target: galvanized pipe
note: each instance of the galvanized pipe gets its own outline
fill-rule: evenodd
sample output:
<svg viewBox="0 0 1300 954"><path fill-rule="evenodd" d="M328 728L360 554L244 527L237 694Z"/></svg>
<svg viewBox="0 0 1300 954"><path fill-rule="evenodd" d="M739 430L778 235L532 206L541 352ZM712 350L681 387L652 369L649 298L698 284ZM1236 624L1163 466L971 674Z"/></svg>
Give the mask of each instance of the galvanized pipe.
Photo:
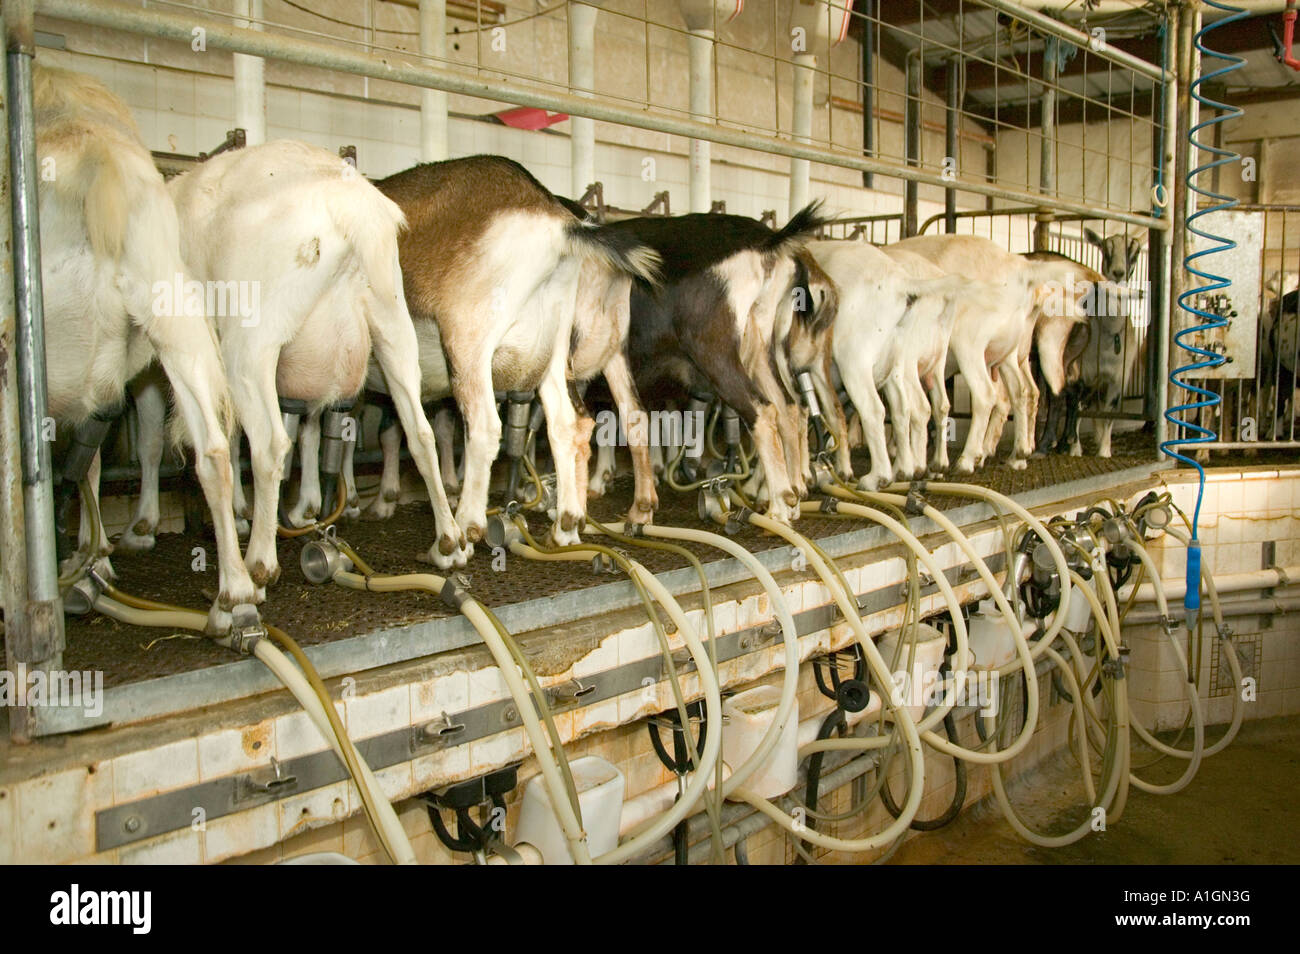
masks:
<svg viewBox="0 0 1300 954"><path fill-rule="evenodd" d="M1194 102L1191 96L1190 83L1195 74L1196 64L1193 36L1200 26L1200 11L1189 4L1180 4L1171 11L1177 18L1175 55L1176 69L1176 109L1171 121L1174 134L1174 170L1170 203L1170 231L1171 260L1168 276L1169 292L1166 298L1168 317L1159 343L1161 384L1159 391L1161 402L1160 415L1157 421L1157 439L1168 440L1168 423L1164 416L1169 404L1170 347L1176 327L1175 316L1180 310L1175 302L1188 286L1189 276L1182 264L1187 252L1187 220L1191 193L1186 180L1193 161L1188 137L1190 128L1194 121Z"/></svg>
<svg viewBox="0 0 1300 954"><path fill-rule="evenodd" d="M1040 174L1039 187L1044 194L1050 194L1056 191L1055 175L1056 141L1056 114L1058 73L1059 61L1058 56L1059 42L1054 38L1048 38L1043 53L1043 92L1041 100Z"/></svg>
<svg viewBox="0 0 1300 954"><path fill-rule="evenodd" d="M101 27L189 42L195 26L207 31L207 47L277 59L301 65L373 77L412 86L437 89L492 100L502 100L604 121L767 153L786 156L943 187L949 185L939 174L846 152L669 115L652 114L643 109L523 86L507 80L487 80L443 67L402 62L390 57L380 58L309 39L274 35L242 29L217 21L170 13L156 8L140 9L103 0L36 0L42 15ZM981 182L960 181L952 184L961 191L1026 204L1042 205L1095 218L1099 210L1082 203L1043 198L1031 192L1008 189ZM1169 224L1145 215L1119 211L1105 214L1113 220L1164 230Z"/></svg>
<svg viewBox="0 0 1300 954"><path fill-rule="evenodd" d="M1089 55L1105 59L1159 82L1165 82L1165 77L1161 68L1117 48L1102 43L1099 49L1092 50L1093 38L1087 34L1045 14L1029 10L1010 0L978 0L983 5L1007 14L1040 32L1057 37L1089 51Z"/></svg>
<svg viewBox="0 0 1300 954"><path fill-rule="evenodd" d="M875 155L875 131L874 108L875 76L875 17L874 5L877 0L862 0L861 39L860 55L862 92L862 155L869 158ZM862 176L863 188L872 189L874 185L874 177L872 172L863 172Z"/></svg>
<svg viewBox="0 0 1300 954"><path fill-rule="evenodd" d="M29 669L56 669L62 666L64 627L58 581L53 500L51 449L48 431L44 323L39 238L37 172L33 110L34 15L31 0L9 0L5 4L8 161L11 183L16 372L23 492L24 541L26 556L26 606L15 647L6 628L6 646L14 652L7 657L9 664L26 663ZM11 713L10 732L17 739L28 739L36 726L33 709Z"/></svg>
<svg viewBox="0 0 1300 954"><path fill-rule="evenodd" d="M1279 615L1300 610L1300 597L1290 596L1286 597L1262 598L1239 600L1221 600L1220 609L1224 618L1235 618L1245 616L1266 616ZM1126 618L1127 625L1137 625L1159 623L1162 619L1159 609L1155 607L1140 609L1135 607Z"/></svg>
<svg viewBox="0 0 1300 954"><path fill-rule="evenodd" d="M23 445L19 420L20 395L15 356L17 352L17 319L14 294L12 257L0 254L0 566L3 576L0 600L5 610L5 660L21 660L26 652L27 584L27 558L24 529ZM0 134L4 140L0 153L0 194L10 194L8 134L8 95L0 95ZM11 217L0 213L0 247L12 248ZM16 741L25 742L30 738L25 718L11 719L11 735ZM0 49L6 49L4 23L0 18Z"/></svg>

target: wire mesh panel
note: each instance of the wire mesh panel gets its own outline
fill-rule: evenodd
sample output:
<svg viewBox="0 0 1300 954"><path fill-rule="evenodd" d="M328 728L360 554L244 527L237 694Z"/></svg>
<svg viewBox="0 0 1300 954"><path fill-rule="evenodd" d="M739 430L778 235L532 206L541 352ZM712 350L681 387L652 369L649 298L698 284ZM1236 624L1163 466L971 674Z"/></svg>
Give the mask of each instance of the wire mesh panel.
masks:
<svg viewBox="0 0 1300 954"><path fill-rule="evenodd" d="M1253 373L1239 372L1237 377L1197 382L1222 398L1214 424L1221 439L1205 448L1229 451L1255 447L1300 448L1295 389L1296 369L1300 364L1300 321L1297 317L1297 288L1300 284L1300 206L1272 205L1239 205L1235 213L1248 217L1248 230L1263 241L1259 261L1259 301L1233 300L1223 316L1231 322L1248 321L1255 325L1255 361ZM1216 308L1216 299L1200 303L1209 310Z"/></svg>

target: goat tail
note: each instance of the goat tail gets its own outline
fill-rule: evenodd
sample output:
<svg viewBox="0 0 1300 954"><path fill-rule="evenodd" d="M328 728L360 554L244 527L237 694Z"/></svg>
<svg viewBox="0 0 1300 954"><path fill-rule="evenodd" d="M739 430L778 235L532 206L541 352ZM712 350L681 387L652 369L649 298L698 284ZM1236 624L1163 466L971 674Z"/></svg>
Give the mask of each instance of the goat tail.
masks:
<svg viewBox="0 0 1300 954"><path fill-rule="evenodd" d="M87 136L83 139L72 170L62 170L53 179L54 188L70 205L80 203L91 248L97 257L111 261L120 261L125 245L130 211L126 176L111 144L99 137Z"/></svg>
<svg viewBox="0 0 1300 954"><path fill-rule="evenodd" d="M909 278L902 281L899 286L905 295L912 296L935 295L947 298L953 298L970 292L973 286L978 286L986 284L972 280L959 275L946 275L941 277L931 278Z"/></svg>
<svg viewBox="0 0 1300 954"><path fill-rule="evenodd" d="M815 200L797 211L783 228L773 233L765 244L765 250L780 254L798 251L810 240L815 238L820 229L833 220L821 214L822 200Z"/></svg>
<svg viewBox="0 0 1300 954"><path fill-rule="evenodd" d="M353 179L353 189L330 189L324 196L331 221L351 246L360 263L374 294L381 300L388 301L395 298L405 305L398 252L398 235L406 226L405 216L398 205L356 173L344 173L345 177Z"/></svg>
<svg viewBox="0 0 1300 954"><path fill-rule="evenodd" d="M576 221L565 226L570 253L596 260L612 270L623 273L652 286L657 286L661 280L662 259L656 251L625 231L606 228Z"/></svg>

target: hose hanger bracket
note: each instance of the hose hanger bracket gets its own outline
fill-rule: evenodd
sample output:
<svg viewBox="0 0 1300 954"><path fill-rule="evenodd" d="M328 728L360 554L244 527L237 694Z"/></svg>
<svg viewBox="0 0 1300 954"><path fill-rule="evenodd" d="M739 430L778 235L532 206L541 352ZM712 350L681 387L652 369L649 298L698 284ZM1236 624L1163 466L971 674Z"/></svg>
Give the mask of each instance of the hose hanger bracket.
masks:
<svg viewBox="0 0 1300 954"><path fill-rule="evenodd" d="M454 722L444 710L438 719L422 725L411 727L410 751L414 754L420 750L431 747L444 747L458 743L457 739L466 729L465 724Z"/></svg>
<svg viewBox="0 0 1300 954"><path fill-rule="evenodd" d="M268 635L265 627L255 606L251 604L238 604L232 611L232 622L228 637L224 640L219 640L238 653L247 655L253 653L258 642Z"/></svg>
<svg viewBox="0 0 1300 954"><path fill-rule="evenodd" d="M925 480L909 485L904 509L907 514L913 516L920 516L924 515L927 502L924 497L925 490L927 485Z"/></svg>
<svg viewBox="0 0 1300 954"><path fill-rule="evenodd" d="M742 507L737 510L728 512L726 522L724 529L727 535L736 535L749 524L753 511L747 507Z"/></svg>
<svg viewBox="0 0 1300 954"><path fill-rule="evenodd" d="M819 505L819 511L823 513L834 514L839 512L839 501L833 497L823 497Z"/></svg>
<svg viewBox="0 0 1300 954"><path fill-rule="evenodd" d="M458 612L462 612L462 606L473 599L465 587L469 581L459 574L446 578L439 594L440 599L451 608Z"/></svg>

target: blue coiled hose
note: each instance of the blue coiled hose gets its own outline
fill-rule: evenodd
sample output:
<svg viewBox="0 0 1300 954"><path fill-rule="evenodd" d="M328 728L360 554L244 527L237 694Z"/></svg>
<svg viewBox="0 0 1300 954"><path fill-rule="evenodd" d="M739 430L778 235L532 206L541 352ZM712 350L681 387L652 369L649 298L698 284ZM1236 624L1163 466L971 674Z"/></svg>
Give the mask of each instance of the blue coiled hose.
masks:
<svg viewBox="0 0 1300 954"><path fill-rule="evenodd" d="M1194 43L1201 56L1201 72L1190 84L1191 95L1202 111L1219 111L1190 128L1188 136L1189 147L1208 153L1214 158L1187 173L1187 187L1197 195L1213 200L1216 204L1193 211L1187 218L1187 230L1211 244L1184 257L1183 268L1202 283L1183 292L1178 299L1179 307L1200 319L1200 323L1177 332L1173 341L1195 360L1170 372L1168 381L1193 395L1195 400L1165 410L1166 421L1194 435L1175 437L1159 445L1162 453L1197 469L1199 481L1188 552L1184 606L1189 630L1195 623L1199 610L1201 552L1197 531L1205 483L1205 470L1197 460L1175 451L1176 447L1214 442L1218 439L1214 431L1177 415L1219 406L1220 395L1178 376L1220 366L1227 358L1189 343L1186 338L1227 326L1227 320L1200 307L1194 302L1197 296L1231 287L1230 279L1199 268L1199 259L1236 248L1235 242L1197 227L1197 221L1207 215L1237 206L1237 199L1198 187L1197 178L1203 173L1240 160L1235 152L1198 141L1198 132L1243 115L1241 108L1214 101L1200 93L1203 86L1241 67L1245 59L1212 50L1203 44L1207 35L1215 29L1247 17L1246 10L1213 0L1205 0L1205 5L1230 15L1203 27L1195 34ZM1210 58L1226 64L1208 73L1204 68Z"/></svg>

